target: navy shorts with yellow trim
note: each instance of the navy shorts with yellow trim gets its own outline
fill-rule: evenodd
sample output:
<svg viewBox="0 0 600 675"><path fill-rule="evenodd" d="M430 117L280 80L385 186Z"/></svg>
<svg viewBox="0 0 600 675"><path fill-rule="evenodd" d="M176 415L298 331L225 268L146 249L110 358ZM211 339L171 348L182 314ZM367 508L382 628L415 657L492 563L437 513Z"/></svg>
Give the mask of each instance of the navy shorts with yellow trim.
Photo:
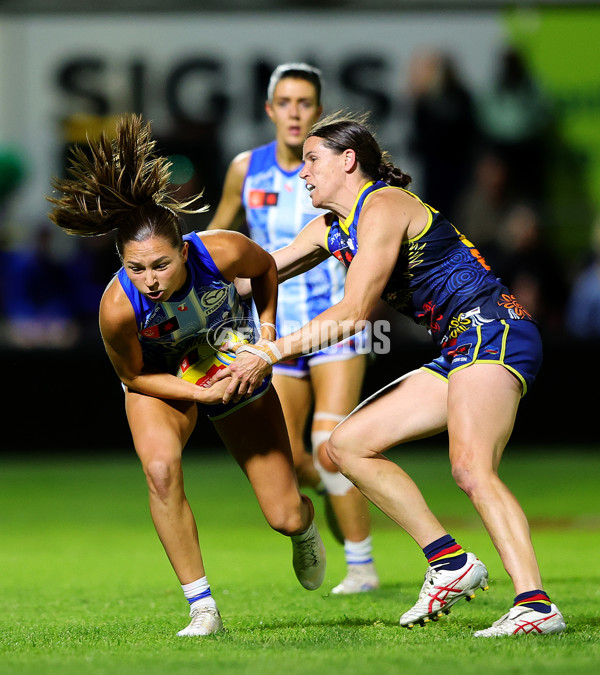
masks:
<svg viewBox="0 0 600 675"><path fill-rule="evenodd" d="M475 363L494 363L502 365L517 377L522 384L522 395L524 395L537 376L542 362L542 343L538 327L533 321L502 319L479 325L475 325L459 335L452 345L443 348L441 356L421 367L446 380L450 374Z"/></svg>

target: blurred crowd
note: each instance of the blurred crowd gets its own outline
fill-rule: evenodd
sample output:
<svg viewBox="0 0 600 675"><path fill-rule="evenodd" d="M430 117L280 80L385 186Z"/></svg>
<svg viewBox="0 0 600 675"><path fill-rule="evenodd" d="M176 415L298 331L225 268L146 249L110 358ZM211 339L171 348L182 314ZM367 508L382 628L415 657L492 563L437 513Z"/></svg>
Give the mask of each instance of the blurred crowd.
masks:
<svg viewBox="0 0 600 675"><path fill-rule="evenodd" d="M508 48L499 55L495 77L486 91L473 92L463 82L452 59L438 52L416 55L412 64L410 87L412 103L411 151L420 163L422 174L421 197L449 217L461 232L475 243L492 269L511 289L522 304L540 323L547 339L573 338L591 341L600 337L600 222L586 224L591 232L589 246L573 258L564 254L552 235L555 222L550 192L553 145L559 142L556 130L559 124L552 99L537 85L521 55L514 49Z"/></svg>
<svg viewBox="0 0 600 675"><path fill-rule="evenodd" d="M553 236L548 156L555 141L556 115L552 100L541 90L518 52L507 48L498 58L496 75L484 91L474 91L465 83L451 57L442 53L415 54L410 70L409 89L410 128L408 149L413 165L419 166L418 179L411 187L425 201L444 213L468 239L473 241L496 274L504 280L524 306L539 321L547 339L594 340L600 338L600 216L589 224L589 245L574 257L565 255ZM120 264L110 237L83 239L74 237L67 252L54 246L55 233L50 221L40 223L25 246L12 243L4 222L6 208L27 171L17 152L0 147L0 248L2 283L0 287L0 346L23 348L67 348L82 342L89 335L97 336L97 308L102 291ZM402 167L402 158L393 158Z"/></svg>

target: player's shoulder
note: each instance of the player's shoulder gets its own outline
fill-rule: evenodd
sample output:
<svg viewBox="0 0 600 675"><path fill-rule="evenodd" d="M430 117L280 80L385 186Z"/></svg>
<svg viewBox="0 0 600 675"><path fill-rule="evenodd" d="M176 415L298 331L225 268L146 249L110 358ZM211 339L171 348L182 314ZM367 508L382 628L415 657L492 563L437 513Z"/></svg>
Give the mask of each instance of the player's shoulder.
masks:
<svg viewBox="0 0 600 675"><path fill-rule="evenodd" d="M231 161L229 167L229 172L233 174L243 178L246 174L251 160L252 150L246 150L236 155Z"/></svg>
<svg viewBox="0 0 600 675"><path fill-rule="evenodd" d="M384 203L395 202L400 203L409 200L414 200L416 196L400 187L388 185L382 185L380 186L373 186L372 191L367 194L364 201L365 205L368 203Z"/></svg>
<svg viewBox="0 0 600 675"><path fill-rule="evenodd" d="M100 314L104 319L117 324L124 323L130 321L134 318L134 312L133 307L122 285L118 274L115 274L105 289L100 302Z"/></svg>
<svg viewBox="0 0 600 675"><path fill-rule="evenodd" d="M402 188L391 186L386 186L382 188L375 190L367 195L364 201L361 213L370 216L382 212L387 212L400 210L408 215L409 217L421 212L424 205L418 196Z"/></svg>
<svg viewBox="0 0 600 675"><path fill-rule="evenodd" d="M229 173L241 177L245 177L252 164L269 164L274 162L275 152L275 144L272 142L238 153L231 161L229 167Z"/></svg>
<svg viewBox="0 0 600 675"><path fill-rule="evenodd" d="M236 255L241 248L245 247L248 241L248 237L244 234L233 230L221 230L215 229L215 230L195 232L196 237L200 240L212 258L219 253L229 252L230 255Z"/></svg>

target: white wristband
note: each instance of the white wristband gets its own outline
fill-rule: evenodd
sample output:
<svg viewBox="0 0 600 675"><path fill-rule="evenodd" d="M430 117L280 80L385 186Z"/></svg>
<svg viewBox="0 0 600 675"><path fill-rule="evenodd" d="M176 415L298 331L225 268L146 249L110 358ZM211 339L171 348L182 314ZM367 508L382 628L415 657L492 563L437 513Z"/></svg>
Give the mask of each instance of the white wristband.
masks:
<svg viewBox="0 0 600 675"><path fill-rule="evenodd" d="M236 350L236 354L241 352L246 351L260 357L270 365L272 365L282 359L281 353L273 341L262 340L254 345L249 345L245 344Z"/></svg>
<svg viewBox="0 0 600 675"><path fill-rule="evenodd" d="M248 345L244 345L236 350L236 354L238 354L245 351L257 356L266 361L269 365L273 365L273 362L271 358L267 353L267 352Z"/></svg>
<svg viewBox="0 0 600 675"><path fill-rule="evenodd" d="M280 361L282 359L282 355L280 351L277 347L275 342L273 341L266 341L268 340L262 341L263 340L259 341L264 344L265 342L269 347L269 348L272 352L273 356L275 357L276 361Z"/></svg>

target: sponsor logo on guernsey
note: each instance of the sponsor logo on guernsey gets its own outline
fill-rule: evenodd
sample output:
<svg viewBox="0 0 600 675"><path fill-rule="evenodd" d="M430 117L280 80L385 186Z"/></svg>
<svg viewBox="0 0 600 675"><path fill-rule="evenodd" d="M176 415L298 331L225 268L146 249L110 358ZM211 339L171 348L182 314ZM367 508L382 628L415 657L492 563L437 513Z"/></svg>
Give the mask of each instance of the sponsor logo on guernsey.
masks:
<svg viewBox="0 0 600 675"><path fill-rule="evenodd" d="M175 317L167 319L161 323L150 326L144 329L140 332L143 337L154 339L160 338L170 334L179 329L179 323Z"/></svg>
<svg viewBox="0 0 600 675"><path fill-rule="evenodd" d="M188 311L188 307L187 306L184 302L177 307L177 310L182 312L187 311Z"/></svg>
<svg viewBox="0 0 600 675"><path fill-rule="evenodd" d="M210 314L217 310L228 298L228 289L225 288L211 290L205 293L200 298L200 303L209 315Z"/></svg>
<svg viewBox="0 0 600 675"><path fill-rule="evenodd" d="M278 202L278 193L255 189L251 191L250 189L248 202L250 208L259 208L276 206Z"/></svg>

